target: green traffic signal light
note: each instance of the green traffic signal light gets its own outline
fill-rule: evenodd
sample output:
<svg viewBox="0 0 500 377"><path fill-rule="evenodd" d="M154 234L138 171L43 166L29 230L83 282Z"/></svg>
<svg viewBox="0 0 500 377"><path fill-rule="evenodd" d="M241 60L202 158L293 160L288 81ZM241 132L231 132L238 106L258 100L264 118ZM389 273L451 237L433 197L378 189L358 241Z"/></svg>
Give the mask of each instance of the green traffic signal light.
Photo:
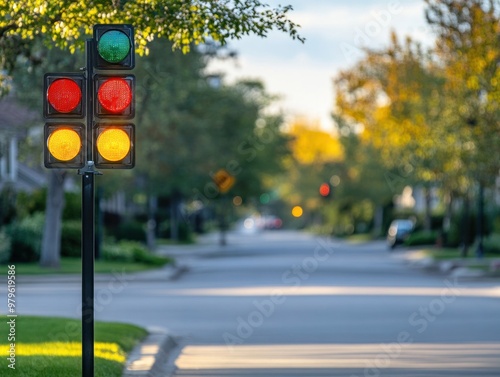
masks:
<svg viewBox="0 0 500 377"><path fill-rule="evenodd" d="M122 32L117 30L110 30L103 34L98 42L97 47L100 56L106 61L110 63L118 63L125 59L130 52L131 49L129 36Z"/></svg>
<svg viewBox="0 0 500 377"><path fill-rule="evenodd" d="M94 26L93 33L94 54L93 55L93 67L97 70L130 70L134 68L135 64L135 52L134 29L132 25L126 24L99 24Z"/></svg>

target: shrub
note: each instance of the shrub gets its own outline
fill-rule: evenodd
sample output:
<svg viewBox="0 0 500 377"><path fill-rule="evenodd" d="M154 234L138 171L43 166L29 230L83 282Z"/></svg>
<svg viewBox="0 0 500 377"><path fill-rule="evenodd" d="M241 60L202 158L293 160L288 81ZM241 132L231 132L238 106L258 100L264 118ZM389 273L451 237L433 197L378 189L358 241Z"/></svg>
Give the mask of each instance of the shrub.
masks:
<svg viewBox="0 0 500 377"><path fill-rule="evenodd" d="M42 188L29 193L24 191L18 192L15 201L16 218L21 219L39 212L44 212L46 204L46 198L47 192L45 188Z"/></svg>
<svg viewBox="0 0 500 377"><path fill-rule="evenodd" d="M162 266L168 263L172 263L172 259L166 257L160 256L153 254L146 248L141 245L136 243L135 245L131 245L133 251L134 261L138 263L142 263L147 265Z"/></svg>
<svg viewBox="0 0 500 377"><path fill-rule="evenodd" d="M31 216L26 217L20 221L12 224L9 228L8 233L11 238L11 247L10 262L33 262L38 260L40 256L41 245L43 232L43 228L45 217L43 213L39 212Z"/></svg>
<svg viewBox="0 0 500 377"><path fill-rule="evenodd" d="M194 242L194 238L192 230L189 223L182 221L178 221L178 241L184 243L190 243ZM169 239L171 238L171 222L169 220L162 222L159 226L159 237Z"/></svg>
<svg viewBox="0 0 500 377"><path fill-rule="evenodd" d="M143 223L135 220L125 220L118 225L111 233L117 240L123 240L138 241L143 242L146 238L145 228Z"/></svg>
<svg viewBox="0 0 500 377"><path fill-rule="evenodd" d="M0 232L0 264L5 264L10 260L11 246L11 240L10 238L4 230L3 230L1 231Z"/></svg>
<svg viewBox="0 0 500 377"><path fill-rule="evenodd" d="M410 246L427 245L431 245L435 244L438 238L438 232L436 231L414 231L405 241L405 245Z"/></svg>
<svg viewBox="0 0 500 377"><path fill-rule="evenodd" d="M483 241L483 245L485 253L498 254L500 254L500 233L494 233L486 237L485 237Z"/></svg>
<svg viewBox="0 0 500 377"><path fill-rule="evenodd" d="M63 211L63 220L76 220L81 219L81 193L67 192L65 194L65 203Z"/></svg>
<svg viewBox="0 0 500 377"><path fill-rule="evenodd" d="M71 221L64 221L62 225L61 244L61 255L65 257L81 257L81 240L82 234L81 227L82 229L81 221L73 220Z"/></svg>
<svg viewBox="0 0 500 377"><path fill-rule="evenodd" d="M9 185L5 185L0 192L0 225L10 224L16 216L16 209L15 204L16 198L16 194L13 188Z"/></svg>
<svg viewBox="0 0 500 377"><path fill-rule="evenodd" d="M172 262L172 259L152 254L145 246L138 242L130 241L120 241L120 242L111 244L107 243L104 244L102 250L102 259L110 261L133 262L156 266L161 266Z"/></svg>
<svg viewBox="0 0 500 377"><path fill-rule="evenodd" d="M110 243L106 242L102 244L101 254L101 258L106 261L129 262L133 262L133 254L129 248L123 246L123 242L117 243Z"/></svg>

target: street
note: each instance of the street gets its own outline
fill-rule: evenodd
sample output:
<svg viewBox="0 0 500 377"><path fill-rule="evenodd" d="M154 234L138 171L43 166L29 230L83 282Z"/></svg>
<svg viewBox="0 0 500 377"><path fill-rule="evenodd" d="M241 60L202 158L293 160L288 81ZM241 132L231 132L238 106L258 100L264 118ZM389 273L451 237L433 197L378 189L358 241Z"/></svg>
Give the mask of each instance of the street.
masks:
<svg viewBox="0 0 500 377"><path fill-rule="evenodd" d="M493 280L457 280L411 267L403 260L404 250L388 251L383 241L356 244L288 231L270 231L256 234L229 234L227 246L207 245L165 249L190 269L174 281L149 281L118 273L108 282L96 282L95 320L133 323L146 327L163 327L180 338L174 377L209 376L360 376L500 376L500 327L499 312L500 282ZM80 286L79 282L23 284L23 277L19 276L18 313L81 318Z"/></svg>

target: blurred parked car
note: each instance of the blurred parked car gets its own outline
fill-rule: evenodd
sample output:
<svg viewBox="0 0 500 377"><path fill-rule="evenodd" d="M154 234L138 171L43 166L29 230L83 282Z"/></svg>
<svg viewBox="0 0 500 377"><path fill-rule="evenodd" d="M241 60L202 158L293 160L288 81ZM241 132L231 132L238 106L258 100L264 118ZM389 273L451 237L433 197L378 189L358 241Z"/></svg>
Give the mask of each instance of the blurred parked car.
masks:
<svg viewBox="0 0 500 377"><path fill-rule="evenodd" d="M388 246L393 249L398 245L403 243L409 236L413 230L414 224L412 220L402 219L398 219L393 221L392 221L388 230L387 239Z"/></svg>
<svg viewBox="0 0 500 377"><path fill-rule="evenodd" d="M276 216L270 215L272 216L264 216L263 221L264 219L264 229L280 229L282 225L282 220Z"/></svg>

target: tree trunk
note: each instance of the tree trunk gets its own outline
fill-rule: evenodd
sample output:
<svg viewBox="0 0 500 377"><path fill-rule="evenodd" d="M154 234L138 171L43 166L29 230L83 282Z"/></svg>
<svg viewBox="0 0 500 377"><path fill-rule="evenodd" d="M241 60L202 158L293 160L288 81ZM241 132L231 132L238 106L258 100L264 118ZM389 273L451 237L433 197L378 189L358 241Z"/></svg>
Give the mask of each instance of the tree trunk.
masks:
<svg viewBox="0 0 500 377"><path fill-rule="evenodd" d="M470 204L468 194L464 198L463 206L462 221L462 238L461 257L466 258L468 254L468 249L470 241L470 229L469 208Z"/></svg>
<svg viewBox="0 0 500 377"><path fill-rule="evenodd" d="M171 203L170 206L170 237L172 241L178 241L179 237L178 225L177 210L177 204L176 199L172 197Z"/></svg>
<svg viewBox="0 0 500 377"><path fill-rule="evenodd" d="M427 231L431 231L432 229L431 216L431 189L427 187L425 188L424 189L425 211L424 218L424 230Z"/></svg>
<svg viewBox="0 0 500 377"><path fill-rule="evenodd" d="M147 241L147 245L149 250L154 251L156 247L156 229L157 225L156 220L157 205L158 201L156 196L150 195L148 199L148 212L147 231L146 235Z"/></svg>
<svg viewBox="0 0 500 377"><path fill-rule="evenodd" d="M225 202L226 200L225 196L222 196L219 201L219 228L220 232L219 245L224 247L227 243L227 236L226 238L227 227L226 208L228 207Z"/></svg>
<svg viewBox="0 0 500 377"><path fill-rule="evenodd" d="M64 206L64 181L66 176L66 172L57 170L50 170L47 194L45 222L44 227L40 263L41 267L60 268L61 239L62 217L62 213Z"/></svg>
<svg viewBox="0 0 500 377"><path fill-rule="evenodd" d="M446 210L444 218L443 216L442 231L442 238L443 244L445 247L448 243L448 238L451 227L451 224L453 212L453 194L452 192L448 192L445 197L446 203Z"/></svg>
<svg viewBox="0 0 500 377"><path fill-rule="evenodd" d="M373 234L377 237L382 236L383 234L383 227L384 207L381 205L377 205L376 208L375 212L374 221Z"/></svg>

